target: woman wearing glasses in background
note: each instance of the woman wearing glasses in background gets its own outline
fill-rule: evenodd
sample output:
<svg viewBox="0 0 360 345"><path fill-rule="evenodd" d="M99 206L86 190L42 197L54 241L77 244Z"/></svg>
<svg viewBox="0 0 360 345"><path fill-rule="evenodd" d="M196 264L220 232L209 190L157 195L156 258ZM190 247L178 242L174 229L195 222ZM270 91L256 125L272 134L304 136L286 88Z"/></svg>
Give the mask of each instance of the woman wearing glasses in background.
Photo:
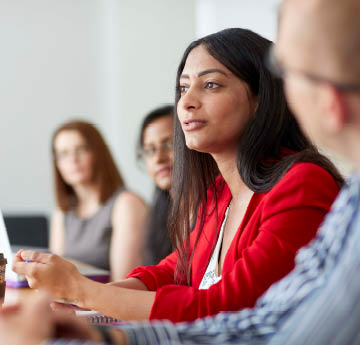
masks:
<svg viewBox="0 0 360 345"><path fill-rule="evenodd" d="M123 180L116 166L108 147L97 128L92 124L82 121L72 121L64 124L55 131L52 142L53 164L57 207L52 217L50 237L50 249L53 253L90 264L103 269L110 270L112 281L124 278L129 271L142 263L142 254L144 243L144 223L147 211L144 202L135 194L125 189Z"/></svg>
<svg viewBox="0 0 360 345"><path fill-rule="evenodd" d="M27 276L30 286L49 289L54 296L69 299L82 307L98 310L105 314L124 320L145 319L168 319L175 322L194 319L217 313L251 307L270 285L290 272L294 266L294 258L298 249L310 241L315 235L318 227L338 193L342 178L329 161L318 153L316 149L301 132L285 101L281 80L274 78L264 65L264 59L271 42L249 30L239 29L227 29L194 41L186 50L178 68L175 101L176 105L173 178L171 195L172 203L169 221L169 230L176 250L157 265L140 267L132 271L125 280L106 285L93 282L81 276L74 266L58 257L30 251L19 252L14 261L14 270ZM195 228L192 232L192 215L197 215ZM24 260L36 261L27 265Z"/></svg>
<svg viewBox="0 0 360 345"><path fill-rule="evenodd" d="M171 105L166 105L155 109L145 116L142 123L138 143L138 158L145 166L148 173L155 184L155 190L146 229L146 238L144 254L144 265L154 265L172 252L172 246L169 238L167 225L170 205L170 192L173 163L173 119L174 107Z"/></svg>

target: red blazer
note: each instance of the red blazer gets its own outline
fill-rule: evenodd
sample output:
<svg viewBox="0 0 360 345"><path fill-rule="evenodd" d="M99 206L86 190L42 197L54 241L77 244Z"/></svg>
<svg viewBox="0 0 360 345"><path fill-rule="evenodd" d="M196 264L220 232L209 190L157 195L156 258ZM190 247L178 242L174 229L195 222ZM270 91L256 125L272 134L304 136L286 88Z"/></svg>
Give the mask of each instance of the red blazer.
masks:
<svg viewBox="0 0 360 345"><path fill-rule="evenodd" d="M258 298L267 290L269 286L290 272L294 266L294 258L298 249L306 244L314 237L321 222L328 211L339 190L332 176L322 168L312 163L296 163L268 193L254 193L247 210L227 252L223 266L222 279L207 290L198 290L212 253L227 206L232 198L231 193L221 176L217 180L217 186L224 185L218 200L218 213L219 221L217 226L212 193L208 192L208 215L198 244L193 257L192 268L192 286L178 285L174 284L174 272L177 260L176 252L172 253L155 266L147 266L134 269L128 276L141 279L148 289L157 292L149 319L168 319L174 322L191 320L225 311L233 311L253 306ZM198 223L191 235L191 249L198 231Z"/></svg>

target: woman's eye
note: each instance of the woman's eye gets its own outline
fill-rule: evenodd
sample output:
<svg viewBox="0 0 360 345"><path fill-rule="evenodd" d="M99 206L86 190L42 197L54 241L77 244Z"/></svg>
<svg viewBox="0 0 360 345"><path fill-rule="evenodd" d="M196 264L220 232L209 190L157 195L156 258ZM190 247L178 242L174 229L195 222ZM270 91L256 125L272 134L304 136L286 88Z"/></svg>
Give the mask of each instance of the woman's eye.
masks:
<svg viewBox="0 0 360 345"><path fill-rule="evenodd" d="M188 89L188 87L184 85L180 85L179 87L180 93L185 93Z"/></svg>
<svg viewBox="0 0 360 345"><path fill-rule="evenodd" d="M211 89L215 89L219 87L220 85L214 82L207 82L206 84L206 88Z"/></svg>

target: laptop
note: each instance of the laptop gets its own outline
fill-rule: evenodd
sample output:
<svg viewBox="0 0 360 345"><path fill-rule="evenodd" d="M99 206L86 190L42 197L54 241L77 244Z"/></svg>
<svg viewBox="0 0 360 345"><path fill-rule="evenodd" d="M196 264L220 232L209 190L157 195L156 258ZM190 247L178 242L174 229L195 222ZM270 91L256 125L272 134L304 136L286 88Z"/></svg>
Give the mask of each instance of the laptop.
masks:
<svg viewBox="0 0 360 345"><path fill-rule="evenodd" d="M6 284L8 287L17 288L29 287L25 276L16 273L12 271L13 259L15 255L20 248L19 246L12 246L10 243L3 216L3 215L0 209L0 252L5 254L4 255L7 260L6 275L5 273ZM78 261L73 260L69 260L74 264L80 272L82 274L90 279L100 282L105 283L109 281L110 276L110 272ZM44 252L49 252L48 249L41 247L37 247L21 246L22 249L33 250Z"/></svg>
<svg viewBox="0 0 360 345"><path fill-rule="evenodd" d="M19 213L13 214L8 214L4 213L3 215L6 229L9 239L11 246L17 245L22 246L43 247L44 249L48 248L49 238L48 234L49 232L49 226L47 217L43 214L37 214L33 213L29 214L23 214Z"/></svg>

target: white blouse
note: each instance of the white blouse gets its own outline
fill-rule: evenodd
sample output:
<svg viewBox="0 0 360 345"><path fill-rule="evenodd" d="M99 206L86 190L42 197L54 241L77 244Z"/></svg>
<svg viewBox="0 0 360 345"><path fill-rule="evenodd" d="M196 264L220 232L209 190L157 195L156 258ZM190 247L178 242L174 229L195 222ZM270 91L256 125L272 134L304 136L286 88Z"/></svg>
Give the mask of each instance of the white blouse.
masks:
<svg viewBox="0 0 360 345"><path fill-rule="evenodd" d="M221 280L222 276L218 274L218 266L220 250L222 244L225 225L226 223L231 202L230 202L226 210L223 222L222 223L218 239L214 250L206 271L200 284L199 289L207 289L211 287L211 286Z"/></svg>

